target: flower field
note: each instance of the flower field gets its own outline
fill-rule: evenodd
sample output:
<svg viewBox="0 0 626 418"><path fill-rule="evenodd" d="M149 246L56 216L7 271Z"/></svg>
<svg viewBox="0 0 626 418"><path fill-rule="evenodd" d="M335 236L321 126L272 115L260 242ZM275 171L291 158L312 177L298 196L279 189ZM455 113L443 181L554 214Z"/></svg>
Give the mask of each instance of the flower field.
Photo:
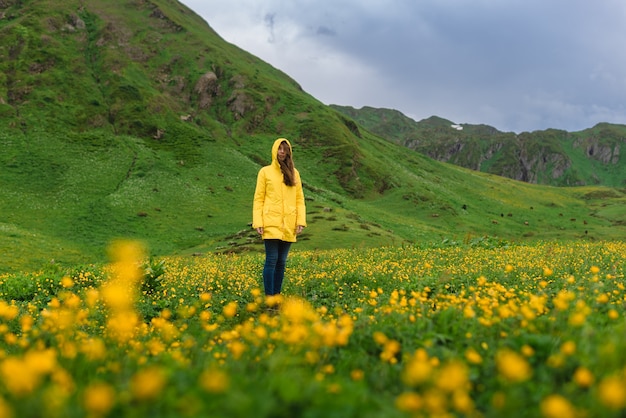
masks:
<svg viewBox="0 0 626 418"><path fill-rule="evenodd" d="M262 254L208 256L146 260L142 246L135 242L118 242L110 247L111 263L105 266L87 266L0 277L0 417L438 417L618 417L626 415L626 242L542 242L519 244L479 241L471 245L451 245L434 248L398 247L300 252L295 245L289 258L282 297L265 298L261 286Z"/></svg>

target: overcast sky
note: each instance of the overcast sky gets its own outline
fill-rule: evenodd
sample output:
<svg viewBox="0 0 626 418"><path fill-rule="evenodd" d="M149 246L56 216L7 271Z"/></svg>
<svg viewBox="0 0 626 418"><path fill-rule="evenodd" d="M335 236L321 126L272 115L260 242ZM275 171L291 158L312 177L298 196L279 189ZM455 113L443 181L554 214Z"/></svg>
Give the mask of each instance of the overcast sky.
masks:
<svg viewBox="0 0 626 418"><path fill-rule="evenodd" d="M599 122L626 124L626 0L222 0L181 0L204 19L221 37L280 69L298 82L304 90L324 103L359 107L366 106L395 109L418 121L434 114L458 123L487 124L500 130L518 132L554 128L576 131L592 127Z"/></svg>

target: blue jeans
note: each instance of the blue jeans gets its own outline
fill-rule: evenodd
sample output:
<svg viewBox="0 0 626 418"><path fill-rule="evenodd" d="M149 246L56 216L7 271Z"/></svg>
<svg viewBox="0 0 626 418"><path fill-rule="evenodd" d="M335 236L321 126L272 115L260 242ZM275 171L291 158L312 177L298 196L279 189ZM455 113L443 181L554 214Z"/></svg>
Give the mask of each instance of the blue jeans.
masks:
<svg viewBox="0 0 626 418"><path fill-rule="evenodd" d="M265 263L263 271L263 281L266 295L273 295L280 294L286 265L286 261L291 244L291 243L276 239L264 239L266 255Z"/></svg>

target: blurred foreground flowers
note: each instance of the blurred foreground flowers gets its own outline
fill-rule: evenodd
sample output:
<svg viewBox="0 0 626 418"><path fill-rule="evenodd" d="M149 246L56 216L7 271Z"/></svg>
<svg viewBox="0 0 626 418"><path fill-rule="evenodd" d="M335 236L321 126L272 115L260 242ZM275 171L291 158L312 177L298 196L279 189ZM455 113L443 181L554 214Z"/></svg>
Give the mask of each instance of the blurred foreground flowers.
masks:
<svg viewBox="0 0 626 418"><path fill-rule="evenodd" d="M261 255L214 255L146 261L146 250L139 242L119 241L110 247L111 264L58 272L0 277L0 416L82 417L129 416L194 417L209 416L256 417L312 415L410 417L443 416L622 416L626 411L626 360L625 285L626 245L620 242L513 245L500 248L456 247L422 249L408 247L292 253L283 295L265 298L260 290Z"/></svg>

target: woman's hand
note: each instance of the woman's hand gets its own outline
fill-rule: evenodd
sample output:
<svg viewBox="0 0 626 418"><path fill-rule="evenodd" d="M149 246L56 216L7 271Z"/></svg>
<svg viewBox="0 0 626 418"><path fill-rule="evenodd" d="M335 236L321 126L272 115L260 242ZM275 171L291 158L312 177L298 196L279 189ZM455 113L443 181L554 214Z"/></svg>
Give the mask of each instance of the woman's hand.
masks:
<svg viewBox="0 0 626 418"><path fill-rule="evenodd" d="M296 230L296 234L298 234L302 233L302 232L304 228L305 227L301 225L297 225Z"/></svg>
<svg viewBox="0 0 626 418"><path fill-rule="evenodd" d="M264 231L264 228L262 227L258 227L257 229L256 227L256 232L257 230L258 234L262 235Z"/></svg>

